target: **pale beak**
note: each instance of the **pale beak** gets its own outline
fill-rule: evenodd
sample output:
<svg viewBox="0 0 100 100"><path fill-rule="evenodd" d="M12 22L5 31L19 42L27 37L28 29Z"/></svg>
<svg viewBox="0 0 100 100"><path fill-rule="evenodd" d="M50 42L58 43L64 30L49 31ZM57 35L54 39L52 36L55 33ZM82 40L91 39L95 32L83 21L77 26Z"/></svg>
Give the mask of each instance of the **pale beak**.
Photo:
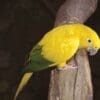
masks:
<svg viewBox="0 0 100 100"><path fill-rule="evenodd" d="M88 47L87 50L89 53L89 55L93 56L94 55L98 52L99 48L96 48Z"/></svg>

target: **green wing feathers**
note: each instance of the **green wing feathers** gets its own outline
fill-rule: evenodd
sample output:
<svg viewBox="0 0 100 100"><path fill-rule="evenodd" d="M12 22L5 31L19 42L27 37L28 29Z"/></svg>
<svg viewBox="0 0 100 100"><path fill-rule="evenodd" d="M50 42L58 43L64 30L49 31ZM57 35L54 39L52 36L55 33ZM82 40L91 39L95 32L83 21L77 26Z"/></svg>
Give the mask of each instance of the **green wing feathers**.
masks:
<svg viewBox="0 0 100 100"><path fill-rule="evenodd" d="M47 68L51 66L50 65L54 64L53 63L49 61L44 58L43 57L41 54L41 50L42 50L41 46L36 45L32 50L29 56L28 63L29 64L25 67L24 72L25 73L21 80L21 81L15 94L14 99L15 100L17 99L15 98L17 98L19 94L28 82L31 77L33 74L33 72L42 70Z"/></svg>
<svg viewBox="0 0 100 100"><path fill-rule="evenodd" d="M51 66L50 65L54 64L55 63L51 62L44 58L42 54L41 55L42 47L38 45L36 45L32 50L29 56L28 63L28 64L25 69L26 71L30 71L34 72L42 70L47 68Z"/></svg>

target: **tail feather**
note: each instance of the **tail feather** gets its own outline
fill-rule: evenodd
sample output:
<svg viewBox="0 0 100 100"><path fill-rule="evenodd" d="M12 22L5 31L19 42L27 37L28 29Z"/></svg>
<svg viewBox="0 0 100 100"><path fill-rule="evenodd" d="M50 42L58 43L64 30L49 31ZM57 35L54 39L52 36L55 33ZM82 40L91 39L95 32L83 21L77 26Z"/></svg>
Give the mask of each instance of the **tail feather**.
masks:
<svg viewBox="0 0 100 100"><path fill-rule="evenodd" d="M19 94L28 82L31 77L33 74L33 72L28 72L30 73L25 73L21 80L21 81L16 92L13 100L17 100L15 99L17 98Z"/></svg>

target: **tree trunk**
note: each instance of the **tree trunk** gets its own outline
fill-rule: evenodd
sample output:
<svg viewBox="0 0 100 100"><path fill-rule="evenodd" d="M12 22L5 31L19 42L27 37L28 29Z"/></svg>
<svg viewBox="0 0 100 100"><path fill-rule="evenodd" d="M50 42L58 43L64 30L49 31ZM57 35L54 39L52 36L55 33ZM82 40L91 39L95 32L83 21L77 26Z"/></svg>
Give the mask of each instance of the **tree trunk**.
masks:
<svg viewBox="0 0 100 100"><path fill-rule="evenodd" d="M68 66L72 65L72 64L78 68L76 69L69 69L65 71L59 71L56 69L54 69L51 73L51 78L50 82L49 91L48 100L92 100L93 96L92 84L91 83L90 66L89 66L87 54L85 50L79 50L77 54L68 62ZM94 12L96 8L97 4L97 0L66 0L64 4L60 7L59 11L58 11L55 23L55 26L58 26L63 24L74 23L82 23L86 22L86 21Z"/></svg>

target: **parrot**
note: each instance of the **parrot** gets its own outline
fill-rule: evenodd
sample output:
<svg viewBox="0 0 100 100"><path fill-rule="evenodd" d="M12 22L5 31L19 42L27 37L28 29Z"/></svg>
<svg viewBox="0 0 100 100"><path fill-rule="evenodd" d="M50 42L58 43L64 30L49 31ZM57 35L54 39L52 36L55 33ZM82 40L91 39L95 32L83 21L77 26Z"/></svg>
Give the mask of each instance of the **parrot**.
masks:
<svg viewBox="0 0 100 100"><path fill-rule="evenodd" d="M29 54L29 57L27 61L27 64L24 70L25 72L18 87L13 100L16 100L19 94L26 85L33 74L35 72L43 70L47 68L53 67L62 68L66 67L67 62L74 56L79 49L86 49L87 53L88 51L90 55L95 55L99 49L100 47L100 39L97 33L93 29L88 26L87 25L78 23L79 24L66 24L59 26L56 27L52 29L44 35L38 43L34 46Z"/></svg>

